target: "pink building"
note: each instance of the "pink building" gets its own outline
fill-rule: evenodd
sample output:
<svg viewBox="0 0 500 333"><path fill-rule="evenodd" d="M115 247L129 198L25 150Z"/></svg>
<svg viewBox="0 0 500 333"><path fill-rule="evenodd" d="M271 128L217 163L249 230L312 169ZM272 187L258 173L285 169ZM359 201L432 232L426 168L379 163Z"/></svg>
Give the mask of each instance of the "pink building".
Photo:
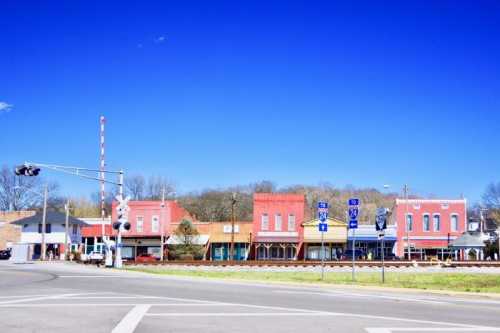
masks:
<svg viewBox="0 0 500 333"><path fill-rule="evenodd" d="M302 247L303 239L303 231L302 224L304 220L305 200L304 195L294 194L284 194L256 193L254 196L253 219L253 237L255 256L256 260L296 260Z"/></svg>
<svg viewBox="0 0 500 333"><path fill-rule="evenodd" d="M466 199L454 200L420 199L396 199L395 205L393 210L392 221L397 227L397 232L396 255L400 257L408 257L408 238L409 243L411 259L422 260L429 259L429 257L436 257L440 259L446 258L450 255L455 258L456 253L452 253L449 249L450 243L462 234L466 229Z"/></svg>
<svg viewBox="0 0 500 333"><path fill-rule="evenodd" d="M122 255L125 258L133 258L143 253L149 253L159 258L161 250L160 238L163 230L165 237L169 236L177 224L183 219L193 220L190 214L175 201L167 200L163 209L161 201L129 201L129 222L131 226L130 230L122 233L123 242ZM112 222L117 221L116 207L118 202L114 201L112 207ZM113 231L115 235L117 231Z"/></svg>

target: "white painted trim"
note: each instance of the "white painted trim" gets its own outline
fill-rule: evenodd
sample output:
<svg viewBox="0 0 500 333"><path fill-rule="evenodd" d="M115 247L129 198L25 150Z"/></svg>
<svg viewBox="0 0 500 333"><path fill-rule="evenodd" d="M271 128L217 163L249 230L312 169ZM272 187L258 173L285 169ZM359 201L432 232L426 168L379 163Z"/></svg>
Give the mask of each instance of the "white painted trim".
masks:
<svg viewBox="0 0 500 333"><path fill-rule="evenodd" d="M446 236L411 236L410 234L410 240L446 240L449 238ZM450 240L453 240L457 238L457 236L450 236ZM402 239L405 240L406 240L406 236L403 236Z"/></svg>
<svg viewBox="0 0 500 333"><path fill-rule="evenodd" d="M277 231L260 231L259 233L258 231L258 236L263 237L298 237L298 232Z"/></svg>
<svg viewBox="0 0 500 333"><path fill-rule="evenodd" d="M397 198L396 200L396 204L399 204L406 203L407 200L409 204L414 204L419 203L417 204L434 203L446 203L451 204L466 203L466 199L450 199L452 200L444 199L407 199L409 200Z"/></svg>

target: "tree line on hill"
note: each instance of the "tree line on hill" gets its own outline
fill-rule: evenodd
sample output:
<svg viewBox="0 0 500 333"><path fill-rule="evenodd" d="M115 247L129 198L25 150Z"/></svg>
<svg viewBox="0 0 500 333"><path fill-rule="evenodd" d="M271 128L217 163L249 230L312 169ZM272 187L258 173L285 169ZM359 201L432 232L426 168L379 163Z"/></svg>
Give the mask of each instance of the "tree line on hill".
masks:
<svg viewBox="0 0 500 333"><path fill-rule="evenodd" d="M177 194L175 184L167 178L162 176L152 176L146 179L143 175L132 175L125 178L124 191L134 200L161 200L163 193L166 200L176 200L191 214L198 220L210 222L231 221L231 206L233 193L236 199L234 209L235 219L239 221L253 221L253 193L291 193L304 195L306 200L306 219L315 217L318 201L327 201L330 206L329 210L330 216L342 220L346 220L347 200L352 197L360 198L362 204L359 220L362 224L374 224L375 211L377 207L392 207L395 198L402 195L395 193L385 193L373 188L356 188L352 186L348 186L341 188L328 183L322 183L318 185L295 185L283 187L278 187L274 182L266 180L254 183L223 188L209 189L181 194ZM41 176L35 177L22 177L14 175L12 166L4 165L0 170L0 210L6 210L41 209L43 202L43 185L45 181ZM474 216L480 207L487 208L487 216L500 224L500 182L489 184L486 188L480 203L473 204L468 211L470 216ZM90 199L85 197L69 197L72 216L80 217L101 217L99 192L95 192ZM54 210L63 211L67 198L59 194L59 185L55 182L48 182L49 193L48 202L48 210ZM117 192L117 188L109 188L106 193L105 204L106 214L111 215L111 204Z"/></svg>

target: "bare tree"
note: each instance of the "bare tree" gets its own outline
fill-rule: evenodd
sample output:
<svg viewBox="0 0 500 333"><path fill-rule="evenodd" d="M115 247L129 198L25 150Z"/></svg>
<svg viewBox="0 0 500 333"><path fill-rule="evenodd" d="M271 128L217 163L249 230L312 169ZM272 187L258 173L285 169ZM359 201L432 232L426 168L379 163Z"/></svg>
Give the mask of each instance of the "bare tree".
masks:
<svg viewBox="0 0 500 333"><path fill-rule="evenodd" d="M493 219L498 223L500 223L500 182L496 183L492 183L488 185L482 197L484 206L489 209L488 216Z"/></svg>
<svg viewBox="0 0 500 333"><path fill-rule="evenodd" d="M251 184L250 187L255 193L271 193L276 192L276 184L273 182L268 180L264 180L259 182Z"/></svg>
<svg viewBox="0 0 500 333"><path fill-rule="evenodd" d="M500 182L496 183L492 183L488 185L482 197L484 205L488 208L492 209L500 209Z"/></svg>
<svg viewBox="0 0 500 333"><path fill-rule="evenodd" d="M43 193L43 190L41 186L42 182L40 177L36 177L16 176L14 172L14 168L4 165L0 171L0 210L21 210L36 206L40 203L42 199L38 193Z"/></svg>
<svg viewBox="0 0 500 333"><path fill-rule="evenodd" d="M141 175L133 175L131 176L126 178L125 181L125 189L128 195L130 195L131 199L134 200L140 200L144 199L146 183L144 177Z"/></svg>
<svg viewBox="0 0 500 333"><path fill-rule="evenodd" d="M158 200L162 198L162 192L165 188L165 194L166 198L172 198L175 194L175 187L174 183L170 181L166 178L162 176L151 176L148 180L146 188L147 198L151 200Z"/></svg>

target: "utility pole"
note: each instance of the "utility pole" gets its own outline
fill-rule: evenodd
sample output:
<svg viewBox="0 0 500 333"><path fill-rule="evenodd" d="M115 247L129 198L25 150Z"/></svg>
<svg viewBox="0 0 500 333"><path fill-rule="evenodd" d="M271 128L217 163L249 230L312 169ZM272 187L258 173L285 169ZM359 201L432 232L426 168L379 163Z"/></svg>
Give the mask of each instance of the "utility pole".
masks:
<svg viewBox="0 0 500 333"><path fill-rule="evenodd" d="M230 260L234 260L234 236L235 220L234 207L236 203L236 193L234 192L232 193L231 202L231 239Z"/></svg>
<svg viewBox="0 0 500 333"><path fill-rule="evenodd" d="M44 200L43 207L42 226L42 230L41 251L41 260L44 261L46 260L46 244L45 240L46 228L46 224L47 204L48 190L48 186L49 185L45 184L44 189Z"/></svg>
<svg viewBox="0 0 500 333"><path fill-rule="evenodd" d="M70 202L68 198L67 201L67 203L65 205L65 211L66 215L65 222L65 260L68 260L70 251L69 250L68 242L69 230L69 206Z"/></svg>
<svg viewBox="0 0 500 333"><path fill-rule="evenodd" d="M164 219L165 199L165 187L163 187L162 190L162 194L161 213L161 248L160 261L163 262L164 260Z"/></svg>
<svg viewBox="0 0 500 333"><path fill-rule="evenodd" d="M409 234L410 225L410 221L408 213L409 213L408 200L408 186L409 185L405 184L403 190L404 190L404 194L406 206L405 213L406 236L407 242L408 259L410 262L411 258L411 250Z"/></svg>
<svg viewBox="0 0 500 333"><path fill-rule="evenodd" d="M121 254L122 240L122 227L119 227L117 233L116 249L115 262L115 268L122 268L122 258ZM119 180L118 184L119 188L119 196L123 201L124 199L123 195L123 191L124 175L123 170L119 170ZM126 199L126 202L128 202L128 199ZM128 220L128 216L127 214L127 218Z"/></svg>

